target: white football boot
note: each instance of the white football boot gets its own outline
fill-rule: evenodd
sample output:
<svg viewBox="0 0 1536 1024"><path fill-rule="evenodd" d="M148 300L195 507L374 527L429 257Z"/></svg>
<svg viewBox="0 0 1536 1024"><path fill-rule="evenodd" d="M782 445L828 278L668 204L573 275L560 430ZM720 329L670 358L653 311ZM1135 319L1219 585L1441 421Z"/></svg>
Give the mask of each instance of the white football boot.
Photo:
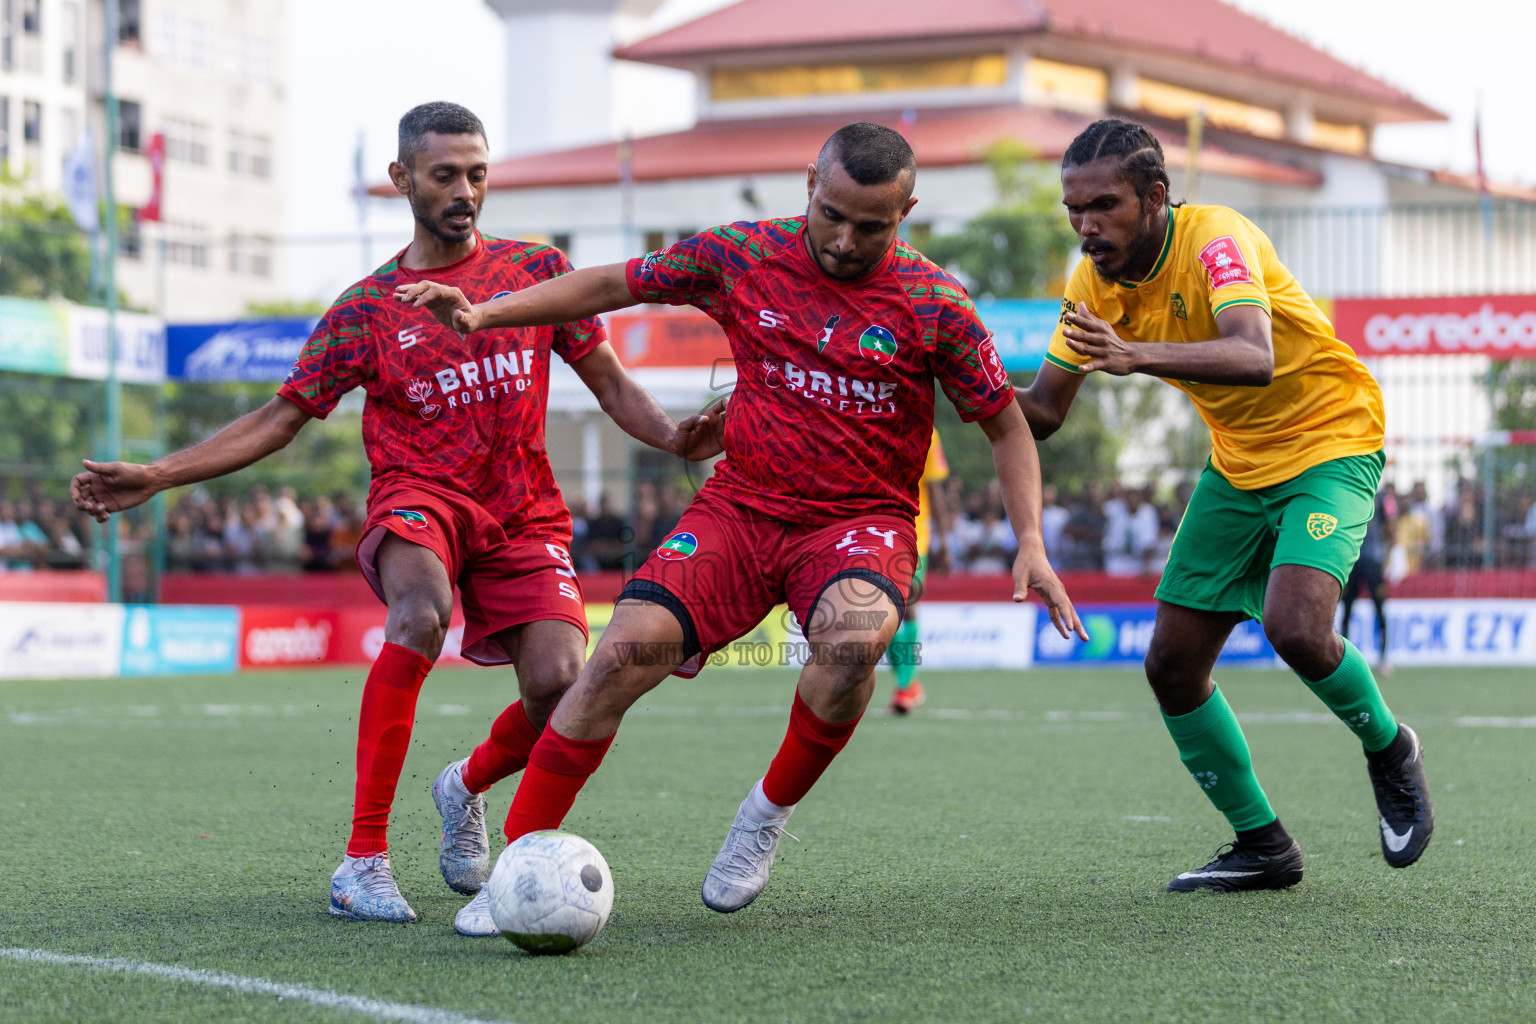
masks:
<svg viewBox="0 0 1536 1024"><path fill-rule="evenodd" d="M763 794L760 779L741 804L724 844L706 875L702 888L703 903L711 909L723 913L730 913L749 905L765 888L779 841L786 833L784 826L794 808L772 804Z"/></svg>
<svg viewBox="0 0 1536 1024"><path fill-rule="evenodd" d="M370 857L346 857L332 875L329 911L331 915L354 920L405 923L416 922L417 916L400 892L391 872L387 854L380 854Z"/></svg>
<svg viewBox="0 0 1536 1024"><path fill-rule="evenodd" d="M479 893L490 875L489 846L485 823L486 801L484 794L470 794L462 782L462 771L468 758L450 764L439 773L432 786L432 796L436 807L442 818L442 827L439 864L444 881L455 891L465 894Z"/></svg>
<svg viewBox="0 0 1536 1024"><path fill-rule="evenodd" d="M501 932L494 922L491 914L488 889L482 888L468 904L457 912L454 919L454 929L458 934L469 937L493 937L500 936Z"/></svg>

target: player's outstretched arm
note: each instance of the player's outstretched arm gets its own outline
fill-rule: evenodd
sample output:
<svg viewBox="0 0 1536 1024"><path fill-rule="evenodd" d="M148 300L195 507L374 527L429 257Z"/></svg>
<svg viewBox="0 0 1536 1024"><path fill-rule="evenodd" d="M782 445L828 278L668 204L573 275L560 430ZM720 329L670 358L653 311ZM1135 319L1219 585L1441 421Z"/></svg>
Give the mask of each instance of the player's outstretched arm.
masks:
<svg viewBox="0 0 1536 1024"><path fill-rule="evenodd" d="M429 281L423 281L399 286L395 292L395 299L427 310L442 324L462 334L489 328L540 326L574 322L637 303L628 287L625 262L577 270L480 304L470 303L459 289Z"/></svg>
<svg viewBox="0 0 1536 1024"><path fill-rule="evenodd" d="M224 475L251 464L287 445L311 416L286 398L274 396L267 404L235 420L202 442L145 465L121 462L103 463L81 460L85 470L71 480L71 495L76 507L93 516L98 522L106 522L111 514L140 505L159 491Z"/></svg>
<svg viewBox="0 0 1536 1024"><path fill-rule="evenodd" d="M1136 373L1197 383L1236 386L1266 386L1272 381L1275 367L1270 316L1264 308L1249 303L1229 307L1215 316L1221 336L1211 341L1190 342L1126 341L1117 335L1112 326L1082 305L1064 315L1065 325L1061 331L1070 349L1090 359L1080 367L1085 374L1097 370L1119 376Z"/></svg>
<svg viewBox="0 0 1536 1024"><path fill-rule="evenodd" d="M1082 384L1083 375L1066 370L1050 362L1044 362L1029 388L1015 388L1015 395L1035 440L1044 440L1056 432L1063 424Z"/></svg>
<svg viewBox="0 0 1536 1024"><path fill-rule="evenodd" d="M696 461L712 457L723 451L723 429L724 403L719 403L679 424L674 423L652 396L629 376L608 342L603 342L589 354L571 364L578 375L597 398L603 411L631 436L653 447Z"/></svg>
<svg viewBox="0 0 1536 1024"><path fill-rule="evenodd" d="M1019 550L1013 567L1014 585L1013 601L1023 602L1027 590L1033 590L1041 597L1058 632L1065 638L1075 634L1086 642L1088 636L1061 582L1049 563L1044 550L1041 517L1041 482L1038 455L1030 429L1017 402L1012 402L994 416L978 421L991 442L1005 509L1018 541Z"/></svg>

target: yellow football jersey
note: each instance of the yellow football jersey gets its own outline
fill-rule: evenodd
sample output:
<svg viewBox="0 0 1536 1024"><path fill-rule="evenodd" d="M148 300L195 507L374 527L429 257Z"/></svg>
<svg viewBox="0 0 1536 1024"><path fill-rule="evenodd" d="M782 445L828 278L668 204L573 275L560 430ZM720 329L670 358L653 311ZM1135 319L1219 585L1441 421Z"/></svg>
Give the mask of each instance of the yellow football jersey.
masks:
<svg viewBox="0 0 1536 1024"><path fill-rule="evenodd" d="M1237 489L1251 490L1286 481L1325 461L1379 451L1384 444L1384 413L1380 387L1351 349L1336 338L1331 324L1279 260L1270 240L1256 226L1228 207L1182 206L1171 210L1162 251L1149 276L1140 283L1102 281L1087 258L1079 263L1067 287L1063 313L1045 359L1074 373L1088 359L1070 350L1062 333L1065 314L1081 305L1112 324L1122 340L1148 342L1189 342L1220 338L1215 315L1240 303L1260 306L1271 316L1275 366L1273 382L1266 387L1200 384L1164 378L1188 394L1212 433L1213 466Z"/></svg>
<svg viewBox="0 0 1536 1024"><path fill-rule="evenodd" d="M919 512L915 524L916 548L919 557L925 557L929 554L931 510L930 487L947 479L950 473L937 430L932 431L931 440L919 486Z"/></svg>

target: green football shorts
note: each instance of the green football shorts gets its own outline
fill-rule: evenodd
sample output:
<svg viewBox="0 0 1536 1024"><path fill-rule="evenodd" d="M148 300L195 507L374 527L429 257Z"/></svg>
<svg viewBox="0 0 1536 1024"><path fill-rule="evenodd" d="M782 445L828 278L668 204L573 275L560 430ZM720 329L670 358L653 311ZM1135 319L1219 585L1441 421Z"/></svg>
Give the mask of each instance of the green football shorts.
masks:
<svg viewBox="0 0 1536 1024"><path fill-rule="evenodd" d="M1178 530L1156 596L1159 600L1199 610L1236 612L1260 620L1269 573L1277 565L1303 565L1325 571L1344 584L1358 556L1368 523L1373 514L1376 494L1384 464L1384 452L1340 458L1312 467L1289 481L1250 491L1238 490L1207 462Z"/></svg>

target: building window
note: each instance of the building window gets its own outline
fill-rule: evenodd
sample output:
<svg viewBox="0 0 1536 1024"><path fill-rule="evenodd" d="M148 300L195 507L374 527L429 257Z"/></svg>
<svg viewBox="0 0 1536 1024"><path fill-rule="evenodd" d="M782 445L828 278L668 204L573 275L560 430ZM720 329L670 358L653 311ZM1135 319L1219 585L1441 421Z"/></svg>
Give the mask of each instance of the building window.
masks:
<svg viewBox="0 0 1536 1024"><path fill-rule="evenodd" d="M246 169L246 143L244 133L237 129L230 131L229 140L229 153L228 170L234 174L244 174Z"/></svg>
<svg viewBox="0 0 1536 1024"><path fill-rule="evenodd" d="M42 122L42 108L40 103L28 100L23 102L23 141L27 144L37 144L41 142Z"/></svg>
<svg viewBox="0 0 1536 1024"><path fill-rule="evenodd" d="M126 258L137 260L142 257L143 249L143 233L137 210L131 210L128 215L120 226L118 249L119 254Z"/></svg>
<svg viewBox="0 0 1536 1024"><path fill-rule="evenodd" d="M166 12L158 15L156 21L157 29L155 51L157 57L166 62L204 71L209 68L212 45L212 30L208 22L202 20L173 13Z"/></svg>
<svg viewBox="0 0 1536 1024"><path fill-rule="evenodd" d="M226 37L226 73L230 78L256 85L267 85L272 83L272 43L267 37L232 30Z"/></svg>
<svg viewBox="0 0 1536 1024"><path fill-rule="evenodd" d="M62 5L63 44L62 63L63 80L66 85L76 83L79 73L80 33L80 7L78 3L67 2Z"/></svg>
<svg viewBox="0 0 1536 1024"><path fill-rule="evenodd" d="M666 247L666 236L664 232L660 231L647 231L644 235L644 241L643 248L645 252L654 252L662 249Z"/></svg>
<svg viewBox="0 0 1536 1024"><path fill-rule="evenodd" d="M131 152L139 152L142 148L142 105L135 101L120 100L118 104L118 144L120 149Z"/></svg>
<svg viewBox="0 0 1536 1024"><path fill-rule="evenodd" d="M1004 52L955 57L877 60L857 63L783 65L719 69L709 73L710 98L718 102L916 90L987 89L998 88L1007 82L1008 58Z"/></svg>
<svg viewBox="0 0 1536 1024"><path fill-rule="evenodd" d="M206 167L209 161L208 130L206 125L179 118L167 118L165 122L165 154L167 160Z"/></svg>
<svg viewBox="0 0 1536 1024"><path fill-rule="evenodd" d="M18 0L0 0L0 70L13 70L15 61L15 5Z"/></svg>
<svg viewBox="0 0 1536 1024"><path fill-rule="evenodd" d="M570 233L556 233L551 236L551 243L553 247L568 255L570 250L572 239Z"/></svg>
<svg viewBox="0 0 1536 1024"><path fill-rule="evenodd" d="M191 267L204 269L208 268L210 248L207 230L202 226L167 222L163 226L166 242L166 258L168 262Z"/></svg>
<svg viewBox="0 0 1536 1024"><path fill-rule="evenodd" d="M248 157L248 171L252 176L265 179L271 177L271 149L269 137L261 135L253 135L250 139L250 145Z"/></svg>
<svg viewBox="0 0 1536 1024"><path fill-rule="evenodd" d="M21 25L23 33L27 35L39 35L41 31L41 0L22 0Z"/></svg>
<svg viewBox="0 0 1536 1024"><path fill-rule="evenodd" d="M254 276L262 278L270 278L272 274L272 239L264 236L255 236L249 258L249 272Z"/></svg>
<svg viewBox="0 0 1536 1024"><path fill-rule="evenodd" d="M10 109L9 98L0 96L0 170L4 170L4 164L9 161L10 151Z"/></svg>
<svg viewBox="0 0 1536 1024"><path fill-rule="evenodd" d="M142 31L141 25L142 17L140 0L118 0L118 41L120 45L136 48L141 47Z"/></svg>

